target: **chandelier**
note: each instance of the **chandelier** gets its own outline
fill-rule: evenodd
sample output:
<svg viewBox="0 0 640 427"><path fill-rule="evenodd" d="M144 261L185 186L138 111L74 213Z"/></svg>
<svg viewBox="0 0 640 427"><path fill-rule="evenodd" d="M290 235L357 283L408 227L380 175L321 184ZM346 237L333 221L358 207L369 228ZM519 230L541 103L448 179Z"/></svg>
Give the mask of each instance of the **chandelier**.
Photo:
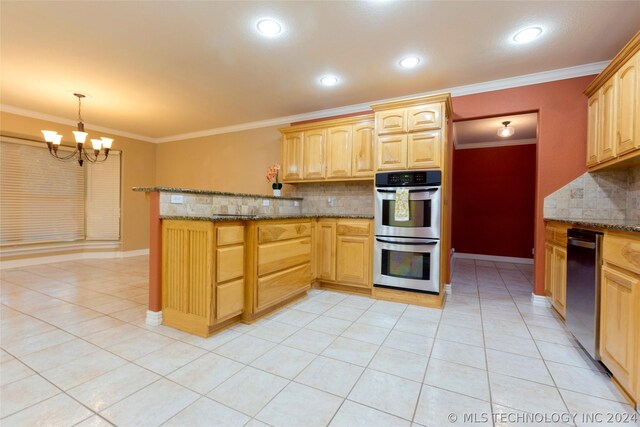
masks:
<svg viewBox="0 0 640 427"><path fill-rule="evenodd" d="M42 130L43 135L48 147L50 154L57 159L65 161L70 160L77 160L80 166L83 166L84 159L92 163L103 162L107 159L113 140L113 139L104 137L97 139L91 139L91 142L93 150L87 151L84 145L88 135L84 130L84 125L81 115L81 101L86 95L75 92L73 95L78 98L78 119L77 130L73 132L76 143L76 148L72 153L66 156L59 156L58 149L62 140L62 136L55 131L46 130ZM104 158L100 159L101 152L104 152Z"/></svg>

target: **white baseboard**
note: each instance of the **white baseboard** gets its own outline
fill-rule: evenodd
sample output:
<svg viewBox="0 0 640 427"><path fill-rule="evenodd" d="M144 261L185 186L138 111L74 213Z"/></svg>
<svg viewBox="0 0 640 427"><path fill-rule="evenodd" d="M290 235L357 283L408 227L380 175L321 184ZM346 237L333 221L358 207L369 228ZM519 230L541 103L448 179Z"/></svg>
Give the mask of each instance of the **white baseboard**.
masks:
<svg viewBox="0 0 640 427"><path fill-rule="evenodd" d="M4 261L0 262L0 270L4 269L15 268L51 263L87 259L114 259L148 255L149 253L149 249L140 249L142 250L124 251L85 252L79 252L75 253L49 256L36 257L12 260Z"/></svg>
<svg viewBox="0 0 640 427"><path fill-rule="evenodd" d="M544 296L537 295L533 293L531 295L531 303L534 305L539 306L543 306L548 308L551 307L551 304L548 297Z"/></svg>
<svg viewBox="0 0 640 427"><path fill-rule="evenodd" d="M451 284L445 284L444 286L444 290L447 295L451 295L452 293L452 289Z"/></svg>
<svg viewBox="0 0 640 427"><path fill-rule="evenodd" d="M151 326L160 326L162 323L162 311L155 312L153 311L147 310L146 319L145 321L146 325Z"/></svg>
<svg viewBox="0 0 640 427"><path fill-rule="evenodd" d="M453 258L468 259L472 259L489 261L502 262L524 264L532 264L534 263L533 259L529 258L510 257L502 256L498 256L478 254L473 254L456 252L453 256Z"/></svg>

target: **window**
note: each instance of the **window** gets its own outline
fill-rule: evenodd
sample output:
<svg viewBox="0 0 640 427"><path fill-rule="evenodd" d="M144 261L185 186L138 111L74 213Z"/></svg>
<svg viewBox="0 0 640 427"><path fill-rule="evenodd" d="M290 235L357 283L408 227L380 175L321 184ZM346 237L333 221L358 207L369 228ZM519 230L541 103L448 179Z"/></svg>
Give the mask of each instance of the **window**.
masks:
<svg viewBox="0 0 640 427"><path fill-rule="evenodd" d="M112 150L107 161L99 164L86 163L82 168L75 162L61 162L53 158L42 144L2 136L0 143L0 245L5 245L86 240L120 240L120 153Z"/></svg>

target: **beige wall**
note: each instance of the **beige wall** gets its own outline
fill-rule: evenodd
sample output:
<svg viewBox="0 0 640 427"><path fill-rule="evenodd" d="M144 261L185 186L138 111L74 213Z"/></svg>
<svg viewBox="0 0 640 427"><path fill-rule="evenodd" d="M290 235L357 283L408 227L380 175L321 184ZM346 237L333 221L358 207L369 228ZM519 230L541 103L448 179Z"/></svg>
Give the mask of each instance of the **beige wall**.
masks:
<svg viewBox="0 0 640 427"><path fill-rule="evenodd" d="M113 149L122 151L121 193L122 209L121 216L122 251L128 251L149 248L149 204L145 199L144 193L135 193L130 190L135 186L151 186L155 184L156 163L155 158L157 145L129 138L88 130L89 135L107 136L114 138ZM71 131L76 129L74 127L4 112L0 112L0 130L3 135L25 138L42 141L41 129L55 130L64 135L63 139L69 141L72 136Z"/></svg>
<svg viewBox="0 0 640 427"><path fill-rule="evenodd" d="M272 190L265 178L269 165L281 162L280 134L277 127L265 128L158 144L156 160L156 185L163 186L262 194L269 194Z"/></svg>

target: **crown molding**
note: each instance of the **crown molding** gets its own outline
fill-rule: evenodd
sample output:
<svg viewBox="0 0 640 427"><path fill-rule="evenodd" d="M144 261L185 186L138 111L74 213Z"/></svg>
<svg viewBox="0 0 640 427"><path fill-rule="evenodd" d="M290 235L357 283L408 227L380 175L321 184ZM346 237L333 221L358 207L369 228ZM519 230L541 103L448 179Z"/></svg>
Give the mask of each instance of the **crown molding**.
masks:
<svg viewBox="0 0 640 427"><path fill-rule="evenodd" d="M117 130L85 123L86 127L93 130L153 143L164 143L262 128L288 125L295 122L318 119L366 111L371 109L371 105L404 100L408 98L436 95L448 91L452 97L469 95L555 81L598 74L608 65L610 61L604 61L513 77L485 82L442 89L379 100L299 114L268 119L180 134L156 138ZM67 125L76 126L76 121L2 104L0 110L20 115Z"/></svg>
<svg viewBox="0 0 640 427"><path fill-rule="evenodd" d="M499 140L476 143L459 144L455 139L454 144L456 150L476 149L487 148L495 148L512 146L525 145L536 144L537 141L534 137L529 139L505 140Z"/></svg>
<svg viewBox="0 0 640 427"><path fill-rule="evenodd" d="M77 122L73 120L25 109L4 104L0 105L0 111L28 117L36 119L48 121L64 125L73 126L73 127L77 126ZM154 143L156 142L156 138L127 132L91 124L87 123L84 123L86 129L102 132L118 136Z"/></svg>

